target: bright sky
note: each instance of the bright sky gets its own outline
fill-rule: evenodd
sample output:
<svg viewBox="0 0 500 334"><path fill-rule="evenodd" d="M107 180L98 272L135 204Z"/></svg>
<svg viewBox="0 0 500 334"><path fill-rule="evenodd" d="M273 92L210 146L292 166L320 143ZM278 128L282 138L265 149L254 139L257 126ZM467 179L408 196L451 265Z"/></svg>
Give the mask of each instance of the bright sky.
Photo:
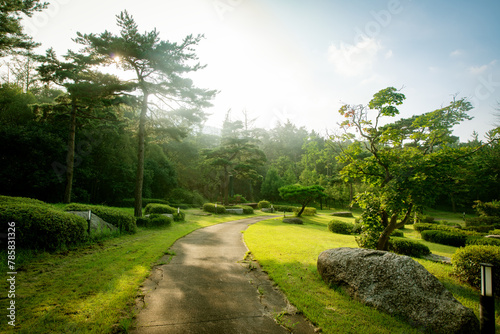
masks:
<svg viewBox="0 0 500 334"><path fill-rule="evenodd" d="M239 118L243 110L247 111L259 127L270 128L289 119L295 124L320 133L333 132L341 120L338 110L343 103L366 105L376 91L391 86L401 88L407 99L400 109L402 117L428 112L447 105L455 95L469 98L475 107L470 114L475 118L456 128L456 134L467 141L474 130L482 135L500 121L494 114L500 104L500 4L499 0L456 1L412 0L180 0L49 0L50 8L25 21L26 32L43 44L41 51L53 46L61 56L69 49L78 50L79 46L71 42L77 33L100 33L106 30L117 31L115 16L125 9L134 16L141 32L157 28L163 40L180 41L188 34L204 34L205 38L197 48L200 61L208 67L193 77L197 86L221 91L215 99L207 125L220 127L227 110L231 108L233 118Z"/></svg>

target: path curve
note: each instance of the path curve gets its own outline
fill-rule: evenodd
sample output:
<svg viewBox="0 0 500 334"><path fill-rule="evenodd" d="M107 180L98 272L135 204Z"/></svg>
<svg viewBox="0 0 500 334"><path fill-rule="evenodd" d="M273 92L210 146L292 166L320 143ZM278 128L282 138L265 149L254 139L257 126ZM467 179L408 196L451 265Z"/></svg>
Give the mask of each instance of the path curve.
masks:
<svg viewBox="0 0 500 334"><path fill-rule="evenodd" d="M249 225L271 217L258 216L219 224L197 230L176 241L169 251L176 254L170 258L168 254L164 259L168 263L154 267L151 275L143 286L144 298L142 308L136 318L136 327L130 332L136 334L174 334L199 333L230 334L291 333L314 333L314 328L302 316L294 314L294 307L289 304L281 293L277 291L267 277L255 262L243 259L248 250L243 241L242 233ZM280 325L274 320L277 314L285 314L284 318L278 316L288 329Z"/></svg>

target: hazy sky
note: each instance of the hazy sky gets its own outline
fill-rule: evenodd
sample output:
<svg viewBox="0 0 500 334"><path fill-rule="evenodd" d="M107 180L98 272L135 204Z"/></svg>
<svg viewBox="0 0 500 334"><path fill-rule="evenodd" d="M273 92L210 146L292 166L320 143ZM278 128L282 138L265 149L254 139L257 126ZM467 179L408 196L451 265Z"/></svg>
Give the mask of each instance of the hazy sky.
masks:
<svg viewBox="0 0 500 334"><path fill-rule="evenodd" d="M41 51L53 46L62 56L69 49L78 50L79 46L71 42L77 33L99 33L105 30L117 31L115 16L126 8L134 17L142 32L156 27L164 40L179 41L188 34L204 34L205 38L197 48L201 63L208 64L207 68L193 76L198 87L220 90L206 125L220 126L228 109L232 109L233 118L240 118L242 110L247 110L252 117L258 118L256 126L270 128L289 119L297 125L322 133L335 131L340 120L338 110L343 103L366 104L377 91L389 86L400 88L407 98L400 110L402 117L428 112L448 104L455 95L469 98L475 107L470 113L475 119L455 128L463 141L469 139L473 129L483 135L497 120L493 114L500 103L500 2L496 0L471 1L389 0L300 0L100 0L50 0L50 8L25 21L26 32L43 44Z"/></svg>

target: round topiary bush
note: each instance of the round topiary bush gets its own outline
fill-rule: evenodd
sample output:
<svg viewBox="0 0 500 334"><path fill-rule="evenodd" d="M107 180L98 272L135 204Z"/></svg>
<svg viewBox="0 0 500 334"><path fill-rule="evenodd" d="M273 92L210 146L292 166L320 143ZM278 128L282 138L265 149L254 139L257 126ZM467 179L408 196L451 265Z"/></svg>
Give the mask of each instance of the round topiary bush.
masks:
<svg viewBox="0 0 500 334"><path fill-rule="evenodd" d="M0 206L0 220L4 225L4 231L8 231L8 223L15 223L16 242L16 246L20 248L48 250L55 250L61 247L77 244L86 240L87 236L87 223L85 219L76 215L51 208L46 205L22 204L5 204Z"/></svg>
<svg viewBox="0 0 500 334"><path fill-rule="evenodd" d="M354 224L345 222L338 220L333 220L328 223L328 230L334 233L343 234L351 234L354 227Z"/></svg>
<svg viewBox="0 0 500 334"><path fill-rule="evenodd" d="M260 209L265 208L269 208L271 207L271 203L269 201L263 200L258 203L258 208Z"/></svg>
<svg viewBox="0 0 500 334"><path fill-rule="evenodd" d="M146 215L151 214L173 214L177 212L177 210L170 206L165 204L149 203L145 208L145 213Z"/></svg>
<svg viewBox="0 0 500 334"><path fill-rule="evenodd" d="M173 219L167 216L160 214L152 214L149 216L149 220L148 227L163 227L168 226L172 224Z"/></svg>
<svg viewBox="0 0 500 334"><path fill-rule="evenodd" d="M415 241L408 239L396 237L391 237L389 241L389 245L388 250L395 253L403 255L418 257L430 254L430 250L427 246Z"/></svg>
<svg viewBox="0 0 500 334"><path fill-rule="evenodd" d="M500 267L500 247L488 245L471 245L463 248L459 248L452 257L453 273L461 280L468 283L476 288L480 288L481 283L480 264L483 263L488 263L495 266L493 282L500 282L500 270L496 269ZM500 295L500 284L495 284L495 295Z"/></svg>
<svg viewBox="0 0 500 334"><path fill-rule="evenodd" d="M225 206L218 204L217 203L217 208L216 208L214 203L205 203L203 206L203 211L208 212L222 214L226 213L226 209Z"/></svg>

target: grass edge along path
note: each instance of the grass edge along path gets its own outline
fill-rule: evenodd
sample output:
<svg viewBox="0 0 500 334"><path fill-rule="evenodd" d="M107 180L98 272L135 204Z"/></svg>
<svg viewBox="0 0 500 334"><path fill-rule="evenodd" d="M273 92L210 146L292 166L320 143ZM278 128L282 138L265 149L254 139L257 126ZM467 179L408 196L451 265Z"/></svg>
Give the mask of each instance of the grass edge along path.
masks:
<svg viewBox="0 0 500 334"><path fill-rule="evenodd" d="M322 280L317 271L316 263L319 253L328 249L342 247L358 247L353 236L330 233L327 229L327 224L331 217L316 217L304 219L305 225L291 225L282 223L280 219L273 219L260 222L250 226L244 233L244 237L246 244L253 256L283 292L292 304L325 333L421 333L405 321L378 311L352 299L339 289L328 287ZM416 259L442 282L449 291L465 306L471 308L479 317L479 292L449 276L451 272L451 266L420 259ZM497 299L496 306L496 321L498 330L500 323L499 309L500 303Z"/></svg>
<svg viewBox="0 0 500 334"><path fill-rule="evenodd" d="M152 268L175 241L197 229L233 220L251 217L256 215L239 215L195 216L188 212L186 222L174 223L170 227L153 229L139 229L138 233L105 240L87 247L82 246L73 250L51 254L47 253L39 254L19 268L16 280L16 328L7 324L5 315L8 299L0 299L3 319L0 324L0 332L31 333L103 333L126 332L133 322L132 310L141 285L150 274ZM7 283L4 279L0 286L1 291L8 291Z"/></svg>

